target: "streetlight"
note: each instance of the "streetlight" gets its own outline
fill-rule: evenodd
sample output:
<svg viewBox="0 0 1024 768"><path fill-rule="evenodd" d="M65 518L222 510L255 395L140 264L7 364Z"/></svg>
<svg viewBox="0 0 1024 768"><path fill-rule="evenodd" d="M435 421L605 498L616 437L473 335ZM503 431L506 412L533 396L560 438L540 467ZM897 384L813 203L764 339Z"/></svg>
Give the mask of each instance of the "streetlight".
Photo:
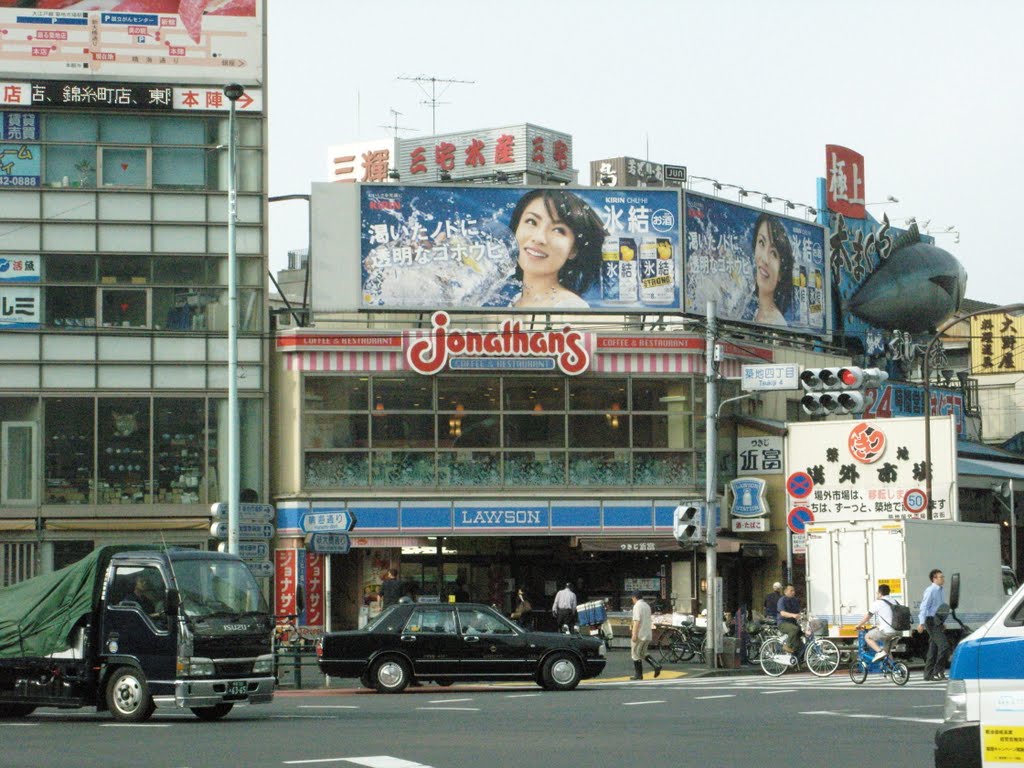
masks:
<svg viewBox="0 0 1024 768"><path fill-rule="evenodd" d="M236 232L237 212L236 145L236 102L244 93L243 85L232 83L224 86L224 93L229 101L228 174L229 178L228 191L228 364L227 374L228 378L228 552L238 555L240 526L239 516L240 476L239 439L239 406L237 380L238 358L238 326Z"/></svg>
<svg viewBox="0 0 1024 768"><path fill-rule="evenodd" d="M930 359L933 346L948 329L958 323L979 315L1003 313L1007 314L1024 312L1024 303L1012 304L977 310L972 312L950 318L940 326L925 347L922 368L922 373L924 381L925 419L925 465L927 504L927 519L932 519L933 501L932 488L931 443L931 431L930 427L931 405Z"/></svg>

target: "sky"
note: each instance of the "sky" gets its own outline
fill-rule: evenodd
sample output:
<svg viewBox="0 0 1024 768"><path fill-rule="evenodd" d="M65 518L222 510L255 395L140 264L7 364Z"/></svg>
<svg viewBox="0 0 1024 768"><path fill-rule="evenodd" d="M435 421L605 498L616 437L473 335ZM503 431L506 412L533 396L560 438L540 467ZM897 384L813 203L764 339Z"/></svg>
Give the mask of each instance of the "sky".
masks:
<svg viewBox="0 0 1024 768"><path fill-rule="evenodd" d="M929 224L937 243L959 259L968 272L967 298L1001 304L1024 300L1019 257L1012 255L1018 241L1001 233L1015 218L1016 178L1024 179L1023 102L1024 48L1019 42L1024 6L1019 0L821 2L817 0L555 0L510 2L447 0L268 0L269 194L309 194L311 182L327 181L327 146L390 136L395 108L405 138L431 135L431 113L422 90L399 76L422 76L473 81L449 86L436 113L437 133L531 123L570 134L581 184L589 184L589 161L622 155L687 166L688 172L814 206L816 178L825 176L825 144L841 144L864 155L867 203L900 200L868 208L880 220L884 212L899 227L910 217ZM270 263L273 272L286 266L288 250L307 246L307 209L303 201L271 204ZM694 192L710 192L706 183L695 183Z"/></svg>

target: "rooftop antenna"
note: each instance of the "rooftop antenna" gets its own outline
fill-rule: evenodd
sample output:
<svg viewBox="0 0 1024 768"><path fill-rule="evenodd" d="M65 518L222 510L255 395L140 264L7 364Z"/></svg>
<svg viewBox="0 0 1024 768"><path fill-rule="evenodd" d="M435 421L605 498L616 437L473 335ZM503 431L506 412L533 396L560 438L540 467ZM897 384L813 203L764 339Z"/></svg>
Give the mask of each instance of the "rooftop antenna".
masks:
<svg viewBox="0 0 1024 768"><path fill-rule="evenodd" d="M401 126L399 124L398 118L403 114L393 108L388 108L392 116L392 124L382 124L377 127L386 128L392 131L395 138L397 139L399 135L399 131L417 131L417 129Z"/></svg>
<svg viewBox="0 0 1024 768"><path fill-rule="evenodd" d="M475 84L475 81L421 75L417 76L403 76L398 77L397 79L415 82L428 99L419 103L432 107L432 134L436 135L436 113L438 105L450 103L439 101L438 97L443 95L452 84ZM439 94L437 90L439 84L443 86ZM430 84L430 92L425 86L426 82Z"/></svg>

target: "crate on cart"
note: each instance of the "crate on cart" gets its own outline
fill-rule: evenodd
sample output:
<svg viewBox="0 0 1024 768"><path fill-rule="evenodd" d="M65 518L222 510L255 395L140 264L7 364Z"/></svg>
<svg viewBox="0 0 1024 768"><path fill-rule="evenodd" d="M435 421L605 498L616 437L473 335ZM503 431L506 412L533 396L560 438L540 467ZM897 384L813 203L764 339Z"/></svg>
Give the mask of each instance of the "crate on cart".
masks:
<svg viewBox="0 0 1024 768"><path fill-rule="evenodd" d="M578 622L579 626L598 626L604 623L607 618L607 611L605 603L602 599L581 604L577 606Z"/></svg>

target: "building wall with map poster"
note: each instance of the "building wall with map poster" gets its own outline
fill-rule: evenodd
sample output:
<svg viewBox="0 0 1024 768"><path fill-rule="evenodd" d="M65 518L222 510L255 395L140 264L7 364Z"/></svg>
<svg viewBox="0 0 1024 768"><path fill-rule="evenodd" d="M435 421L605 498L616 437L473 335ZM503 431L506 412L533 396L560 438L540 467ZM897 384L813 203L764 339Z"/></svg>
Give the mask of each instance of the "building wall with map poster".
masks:
<svg viewBox="0 0 1024 768"><path fill-rule="evenodd" d="M237 101L237 229L241 488L252 502L267 499L265 444L267 374L264 348L266 249L266 135L263 99L265 2L101 0L95 3L0 3L0 90L0 458L6 470L0 482L0 550L25 545L43 571L68 564L98 543L165 542L207 547L210 505L227 499L228 196L228 102L223 84L237 80L246 90Z"/></svg>

